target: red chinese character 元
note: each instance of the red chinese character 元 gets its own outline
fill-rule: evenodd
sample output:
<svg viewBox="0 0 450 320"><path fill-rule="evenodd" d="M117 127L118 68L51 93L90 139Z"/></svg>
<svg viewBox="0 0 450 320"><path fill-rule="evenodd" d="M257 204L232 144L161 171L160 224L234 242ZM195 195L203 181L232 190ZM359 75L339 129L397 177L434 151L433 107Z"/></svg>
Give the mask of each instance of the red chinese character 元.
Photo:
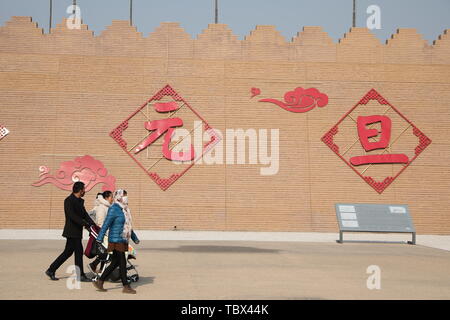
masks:
<svg viewBox="0 0 450 320"><path fill-rule="evenodd" d="M169 118L167 119L156 120L145 122L145 128L150 131L153 131L146 139L135 148L134 153L136 154L145 149L165 133L162 151L165 158L169 160L184 161L190 161L194 159L195 155L194 149L191 143L190 152L174 152L168 149L175 128L183 125L183 122L181 118ZM167 103L155 103L155 110L162 113L174 111L179 108L176 102L171 102Z"/></svg>
<svg viewBox="0 0 450 320"><path fill-rule="evenodd" d="M369 116L359 116L357 119L357 129L360 142L365 151L369 151L379 149L385 149L388 147L391 135L392 123L390 117L379 115L373 115ZM410 162L406 154L377 154L375 155L355 156L350 159L350 163L355 166L367 164L406 163ZM376 122L381 122L381 131L374 129L368 129L367 126ZM375 142L373 141L369 141L369 138L377 137L380 136L379 140Z"/></svg>

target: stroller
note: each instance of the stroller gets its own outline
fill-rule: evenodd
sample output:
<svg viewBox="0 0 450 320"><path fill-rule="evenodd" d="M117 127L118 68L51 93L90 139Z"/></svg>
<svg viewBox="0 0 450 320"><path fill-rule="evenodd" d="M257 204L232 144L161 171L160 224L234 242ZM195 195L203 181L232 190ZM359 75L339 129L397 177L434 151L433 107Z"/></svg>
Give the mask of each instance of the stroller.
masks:
<svg viewBox="0 0 450 320"><path fill-rule="evenodd" d="M99 272L94 276L93 281L95 281L100 277L107 267L111 262L111 253L107 253L107 243L108 241L106 235L103 244L96 241L100 228L95 225L89 228L89 239L84 253L86 257L91 258L98 257L100 261L103 266ZM136 251L130 244L129 246L128 252L125 253L127 263L126 267L127 273L127 278L129 283L139 281L139 276L136 267L132 264L130 260L136 259ZM120 281L120 275L119 270L117 267L111 274L107 280L114 282Z"/></svg>

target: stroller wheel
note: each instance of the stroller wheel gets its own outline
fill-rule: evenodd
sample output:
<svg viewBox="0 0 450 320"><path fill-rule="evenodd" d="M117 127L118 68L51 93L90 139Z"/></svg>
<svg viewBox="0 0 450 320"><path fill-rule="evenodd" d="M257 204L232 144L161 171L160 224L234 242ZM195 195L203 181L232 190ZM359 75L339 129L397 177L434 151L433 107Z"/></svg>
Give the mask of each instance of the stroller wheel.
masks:
<svg viewBox="0 0 450 320"><path fill-rule="evenodd" d="M109 280L112 282L116 282L120 281L120 276L119 269L115 269L111 274L109 277Z"/></svg>
<svg viewBox="0 0 450 320"><path fill-rule="evenodd" d="M130 276L131 283L132 282L137 282L139 280L139 276L137 274Z"/></svg>

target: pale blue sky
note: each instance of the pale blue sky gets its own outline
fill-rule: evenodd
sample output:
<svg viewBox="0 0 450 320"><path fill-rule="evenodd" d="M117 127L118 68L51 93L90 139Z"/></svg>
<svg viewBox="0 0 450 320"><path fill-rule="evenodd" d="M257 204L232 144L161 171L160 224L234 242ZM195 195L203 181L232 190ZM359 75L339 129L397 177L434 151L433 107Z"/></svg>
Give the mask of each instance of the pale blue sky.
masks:
<svg viewBox="0 0 450 320"><path fill-rule="evenodd" d="M337 42L352 25L352 0L219 0L220 13L219 22L227 24L240 39L247 35L258 25L274 25L289 42L304 26L320 25ZM383 42L400 28L416 28L431 44L445 29L450 28L450 0L357 0L357 26L366 26L367 15L366 10L369 5L378 5L381 9L381 30L374 30L375 35ZM213 6L214 0L134 0L134 13L133 21L139 32L146 36L156 28L161 22L172 21L180 22L181 26L194 38L214 20ZM97 36L114 19L128 20L129 11L129 0L77 0L80 7L83 21ZM48 32L49 0L0 0L0 25L4 25L13 15L29 16ZM53 27L67 17L66 8L72 4L72 0L53 0Z"/></svg>

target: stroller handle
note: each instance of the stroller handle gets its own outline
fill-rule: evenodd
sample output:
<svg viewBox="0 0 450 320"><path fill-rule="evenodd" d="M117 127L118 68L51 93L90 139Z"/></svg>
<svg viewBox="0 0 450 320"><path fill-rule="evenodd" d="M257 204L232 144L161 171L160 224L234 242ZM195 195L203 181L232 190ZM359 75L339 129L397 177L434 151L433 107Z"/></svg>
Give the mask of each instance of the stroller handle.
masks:
<svg viewBox="0 0 450 320"><path fill-rule="evenodd" d="M90 234L91 235L97 239L99 231L100 231L100 227L96 225L91 225L88 230L88 231Z"/></svg>

